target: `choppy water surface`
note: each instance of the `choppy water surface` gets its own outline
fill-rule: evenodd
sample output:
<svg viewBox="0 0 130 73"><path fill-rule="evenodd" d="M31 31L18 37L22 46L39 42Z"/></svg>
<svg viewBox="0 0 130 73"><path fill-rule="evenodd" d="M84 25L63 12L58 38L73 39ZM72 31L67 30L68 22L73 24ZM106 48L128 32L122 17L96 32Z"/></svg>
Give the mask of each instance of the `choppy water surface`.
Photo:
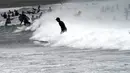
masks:
<svg viewBox="0 0 130 73"><path fill-rule="evenodd" d="M110 50L93 50L95 51L89 50L79 49L75 49L64 47L57 47L53 48L45 47L32 47L30 48L8 49L5 50L1 49L0 54L0 72L3 73L44 73L66 73L129 73L130 71L130 62L129 64L130 58L130 51L126 51Z"/></svg>

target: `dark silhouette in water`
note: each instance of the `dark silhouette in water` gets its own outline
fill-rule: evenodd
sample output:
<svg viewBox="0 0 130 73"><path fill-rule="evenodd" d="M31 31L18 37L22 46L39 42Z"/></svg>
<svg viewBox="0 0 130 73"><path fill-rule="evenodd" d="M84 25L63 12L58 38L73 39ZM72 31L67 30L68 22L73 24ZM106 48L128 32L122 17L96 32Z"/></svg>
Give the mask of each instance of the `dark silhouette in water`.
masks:
<svg viewBox="0 0 130 73"><path fill-rule="evenodd" d="M21 25L23 21L24 23L24 25L27 26L31 25L30 21L29 23L30 18L24 13L24 10L21 15L20 13L19 19L21 23L19 24Z"/></svg>
<svg viewBox="0 0 130 73"><path fill-rule="evenodd" d="M14 10L15 17L16 16L20 15L19 14L18 10Z"/></svg>
<svg viewBox="0 0 130 73"><path fill-rule="evenodd" d="M67 31L67 29L63 21L62 22L58 16L56 19L56 20L59 24L61 28L61 34Z"/></svg>
<svg viewBox="0 0 130 73"><path fill-rule="evenodd" d="M34 15L32 15L31 20L34 21L35 19Z"/></svg>
<svg viewBox="0 0 130 73"><path fill-rule="evenodd" d="M32 13L35 14L37 13L37 9L33 8L32 9Z"/></svg>
<svg viewBox="0 0 130 73"><path fill-rule="evenodd" d="M7 18L7 14L8 13L4 12L5 13L0 15L5 19Z"/></svg>
<svg viewBox="0 0 130 73"><path fill-rule="evenodd" d="M10 15L10 17L14 17L19 15L19 14L18 10L14 10L14 11L9 10L8 12L4 12L4 13L0 15L5 19L7 19L8 15Z"/></svg>
<svg viewBox="0 0 130 73"><path fill-rule="evenodd" d="M21 15L20 13L18 18L20 22L20 26L21 25L23 21L22 14Z"/></svg>
<svg viewBox="0 0 130 73"><path fill-rule="evenodd" d="M40 8L42 7L39 5L37 11L38 14L41 10Z"/></svg>
<svg viewBox="0 0 130 73"><path fill-rule="evenodd" d="M51 6L50 8L49 6L48 12L51 12L52 10Z"/></svg>
<svg viewBox="0 0 130 73"><path fill-rule="evenodd" d="M11 24L11 20L15 19L14 18L10 18L10 16L9 14L6 20L5 25L6 26L8 26L8 24Z"/></svg>

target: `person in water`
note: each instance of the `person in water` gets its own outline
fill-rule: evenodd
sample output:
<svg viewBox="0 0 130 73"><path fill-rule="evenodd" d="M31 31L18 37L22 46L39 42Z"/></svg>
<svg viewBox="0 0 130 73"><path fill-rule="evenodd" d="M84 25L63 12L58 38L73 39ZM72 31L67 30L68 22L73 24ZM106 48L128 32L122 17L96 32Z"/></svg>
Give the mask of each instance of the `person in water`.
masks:
<svg viewBox="0 0 130 73"><path fill-rule="evenodd" d="M19 14L18 10L14 10L15 17L16 16L20 15Z"/></svg>
<svg viewBox="0 0 130 73"><path fill-rule="evenodd" d="M61 18L57 17L56 20L59 24L59 25L61 28L61 34L67 31L67 29L64 22L59 19Z"/></svg>
<svg viewBox="0 0 130 73"><path fill-rule="evenodd" d="M8 26L8 24L11 24L11 20L15 19L13 18L11 18L9 14L8 17L6 19L5 26Z"/></svg>
<svg viewBox="0 0 130 73"><path fill-rule="evenodd" d="M41 10L40 8L42 7L39 5L37 11L38 14Z"/></svg>
<svg viewBox="0 0 130 73"><path fill-rule="evenodd" d="M6 19L8 15L6 14L8 13L4 12L5 13L0 15L5 19Z"/></svg>
<svg viewBox="0 0 130 73"><path fill-rule="evenodd" d="M29 21L30 19L25 13L23 10L21 15L20 13L19 19L21 23L20 24L21 26L22 22L24 22L24 25L27 26L31 24Z"/></svg>

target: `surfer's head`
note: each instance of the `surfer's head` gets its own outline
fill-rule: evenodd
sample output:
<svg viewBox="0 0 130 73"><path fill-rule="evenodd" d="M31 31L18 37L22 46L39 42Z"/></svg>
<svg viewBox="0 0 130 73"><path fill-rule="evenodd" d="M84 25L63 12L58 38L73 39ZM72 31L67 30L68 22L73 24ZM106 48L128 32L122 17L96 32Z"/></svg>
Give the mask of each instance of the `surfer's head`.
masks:
<svg viewBox="0 0 130 73"><path fill-rule="evenodd" d="M59 23L60 19L59 16L58 18L57 16L56 21L58 21Z"/></svg>

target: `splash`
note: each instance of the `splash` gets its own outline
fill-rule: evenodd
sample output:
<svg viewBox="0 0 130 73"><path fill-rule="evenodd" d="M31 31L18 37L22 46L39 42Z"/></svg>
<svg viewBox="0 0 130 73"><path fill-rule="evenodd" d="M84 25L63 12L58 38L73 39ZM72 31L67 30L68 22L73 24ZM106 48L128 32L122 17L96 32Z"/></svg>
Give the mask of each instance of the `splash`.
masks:
<svg viewBox="0 0 130 73"><path fill-rule="evenodd" d="M28 28L29 29L33 31L34 31L33 36L29 39L31 40L46 41L53 42L50 46L62 46L78 48L85 49L85 48L90 49L112 49L129 50L130 46L129 47L130 40L130 36L129 32L130 22L124 19L123 15L123 11L125 7L124 8L119 6L120 11L119 12L115 7L114 12L110 12L108 8L108 12L102 12L101 10L104 5L103 3L96 3L96 6L94 3L94 5L89 2L90 3L79 3L81 4L75 3L68 3L61 5L60 4L52 5L53 9L52 10L54 11L45 13L41 18L35 21L33 25ZM58 24L55 19L56 17L60 17L63 22L65 23L68 30L67 32L61 35L60 32L60 28ZM107 2L107 5L111 6L115 6L117 4L114 4L115 2L112 4ZM117 12L118 11L119 15L116 14ZM113 17L116 17L116 19L113 19ZM42 44L41 42L40 44Z"/></svg>

